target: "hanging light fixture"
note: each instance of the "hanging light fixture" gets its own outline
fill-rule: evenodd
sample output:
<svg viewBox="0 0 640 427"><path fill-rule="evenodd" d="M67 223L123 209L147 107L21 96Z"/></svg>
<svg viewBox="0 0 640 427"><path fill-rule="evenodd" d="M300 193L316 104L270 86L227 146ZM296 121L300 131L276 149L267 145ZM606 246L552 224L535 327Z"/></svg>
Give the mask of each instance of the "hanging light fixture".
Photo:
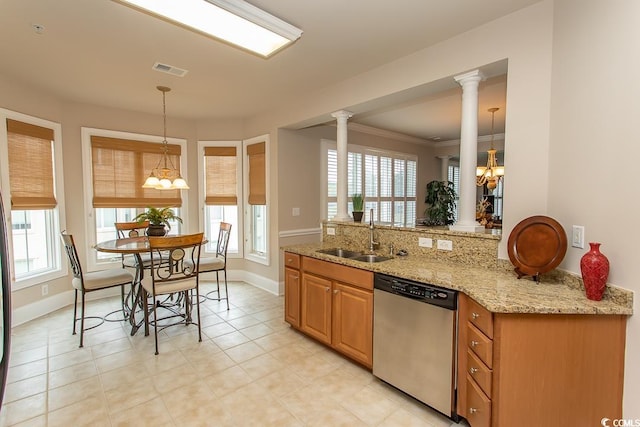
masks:
<svg viewBox="0 0 640 427"><path fill-rule="evenodd" d="M504 166L499 166L497 162L496 155L497 151L494 147L494 124L495 112L500 109L496 107L487 109L492 114L491 135L491 147L488 151L487 167L477 167L476 176L477 174L477 186L482 186L486 184L488 189L491 190L495 189L499 180L504 174Z"/></svg>
<svg viewBox="0 0 640 427"><path fill-rule="evenodd" d="M171 90L169 87L161 86L157 86L157 89L162 92L163 104L163 153L158 163L147 178L142 188L152 188L162 190L185 189L189 189L188 185L181 175L178 169L175 167L168 154L168 143L166 137L166 110L165 93Z"/></svg>

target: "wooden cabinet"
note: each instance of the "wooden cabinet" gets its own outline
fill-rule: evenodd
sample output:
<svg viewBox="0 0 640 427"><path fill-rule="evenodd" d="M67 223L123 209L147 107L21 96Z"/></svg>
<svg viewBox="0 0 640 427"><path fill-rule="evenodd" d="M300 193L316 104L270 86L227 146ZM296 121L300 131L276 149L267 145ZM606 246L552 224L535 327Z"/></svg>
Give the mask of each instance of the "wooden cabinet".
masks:
<svg viewBox="0 0 640 427"><path fill-rule="evenodd" d="M373 273L359 269L307 257L301 257L300 306L300 324L299 329L303 332L369 368L372 366L373 308ZM287 303L285 294L285 308ZM291 293L291 298L296 297Z"/></svg>
<svg viewBox="0 0 640 427"><path fill-rule="evenodd" d="M285 252L284 256L285 270L285 321L298 329L300 326L300 318L301 314L300 309L300 288L300 273L299 269L300 265L300 255Z"/></svg>
<svg viewBox="0 0 640 427"><path fill-rule="evenodd" d="M458 355L458 414L466 418L472 427L507 427L515 425L539 426L546 425L598 425L603 416L613 419L622 418L622 399L626 316L616 315L513 314L491 313L465 295L459 294L459 315L460 321Z"/></svg>

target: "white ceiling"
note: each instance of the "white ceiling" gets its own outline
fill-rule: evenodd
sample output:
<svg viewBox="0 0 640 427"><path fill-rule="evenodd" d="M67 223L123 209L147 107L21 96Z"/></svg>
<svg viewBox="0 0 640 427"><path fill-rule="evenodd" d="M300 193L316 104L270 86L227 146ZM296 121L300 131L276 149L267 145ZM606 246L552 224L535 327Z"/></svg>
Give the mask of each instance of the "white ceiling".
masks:
<svg viewBox="0 0 640 427"><path fill-rule="evenodd" d="M334 0L312 1L288 0L250 0L253 4L302 29L304 33L298 41L267 60L134 10L114 1L99 0L0 0L0 74L71 101L157 114L161 113L161 96L155 86L166 85L173 89L167 96L167 115L190 119L251 117L310 91L334 84L534 3L539 0L394 0ZM459 138L460 88L452 86L444 91L425 88L399 103L391 97L376 103L375 107L358 113L351 121L426 139L437 136L444 140ZM503 75L486 81L481 87L484 107L498 106L503 113L496 113L496 134L504 130L506 79ZM178 77L151 70L156 61L188 70L186 76ZM485 118L480 114L480 135L489 133L490 117L488 112ZM496 75L506 72L506 64L498 64ZM44 30L38 35L33 24L44 26Z"/></svg>

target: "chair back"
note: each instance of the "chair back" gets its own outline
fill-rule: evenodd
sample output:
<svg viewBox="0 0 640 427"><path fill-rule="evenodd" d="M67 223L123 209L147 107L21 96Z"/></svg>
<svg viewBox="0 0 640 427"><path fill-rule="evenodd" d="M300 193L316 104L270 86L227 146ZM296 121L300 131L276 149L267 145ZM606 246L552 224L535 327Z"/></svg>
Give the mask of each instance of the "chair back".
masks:
<svg viewBox="0 0 640 427"><path fill-rule="evenodd" d="M145 235L145 231L149 225L149 220L141 222L116 222L114 223L116 230L118 239L122 238L131 237L137 237Z"/></svg>
<svg viewBox="0 0 640 427"><path fill-rule="evenodd" d="M73 237L72 235L67 234L63 231L61 234L61 238L63 242L65 249L74 278L80 279L82 283L83 277L82 268L79 259Z"/></svg>
<svg viewBox="0 0 640 427"><path fill-rule="evenodd" d="M221 222L219 232L216 252L216 256L223 258L226 262L227 249L232 225L228 223Z"/></svg>
<svg viewBox="0 0 640 427"><path fill-rule="evenodd" d="M183 281L189 279L195 279L196 287L198 282L198 273L200 258L200 252L203 239L203 232L194 234L177 236L148 237L151 254L151 274L155 290L155 284L178 281Z"/></svg>

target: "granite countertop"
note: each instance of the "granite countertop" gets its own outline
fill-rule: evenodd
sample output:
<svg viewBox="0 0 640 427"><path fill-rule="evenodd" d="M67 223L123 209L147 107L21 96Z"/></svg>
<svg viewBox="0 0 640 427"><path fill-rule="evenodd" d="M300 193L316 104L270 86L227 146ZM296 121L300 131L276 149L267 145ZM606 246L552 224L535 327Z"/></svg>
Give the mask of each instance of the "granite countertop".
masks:
<svg viewBox="0 0 640 427"><path fill-rule="evenodd" d="M546 277L538 283L527 277L518 280L514 271L474 267L458 264L425 260L419 256L395 257L384 262L370 263L357 261L316 252L320 249L326 249L331 247L321 244L304 244L282 247L285 251L362 269L431 284L463 292L493 313L513 313L629 315L633 314L633 300L632 292L618 288L608 294L600 301L592 301L586 298L585 292L579 288L569 286L561 281Z"/></svg>

